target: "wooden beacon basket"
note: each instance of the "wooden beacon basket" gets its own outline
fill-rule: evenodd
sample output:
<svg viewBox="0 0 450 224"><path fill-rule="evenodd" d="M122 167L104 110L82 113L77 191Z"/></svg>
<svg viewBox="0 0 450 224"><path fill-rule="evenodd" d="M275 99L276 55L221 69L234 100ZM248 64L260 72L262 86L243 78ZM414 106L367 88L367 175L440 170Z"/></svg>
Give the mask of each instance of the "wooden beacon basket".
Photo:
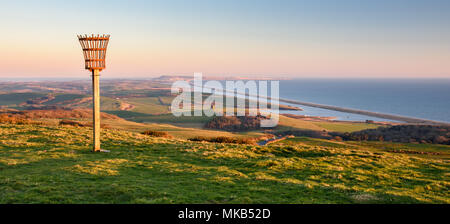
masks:
<svg viewBox="0 0 450 224"><path fill-rule="evenodd" d="M106 52L110 36L111 35L96 35L96 36L92 34L91 36L85 35L77 35L83 51L85 62L85 69L92 71L96 70L100 71L105 68L105 62Z"/></svg>

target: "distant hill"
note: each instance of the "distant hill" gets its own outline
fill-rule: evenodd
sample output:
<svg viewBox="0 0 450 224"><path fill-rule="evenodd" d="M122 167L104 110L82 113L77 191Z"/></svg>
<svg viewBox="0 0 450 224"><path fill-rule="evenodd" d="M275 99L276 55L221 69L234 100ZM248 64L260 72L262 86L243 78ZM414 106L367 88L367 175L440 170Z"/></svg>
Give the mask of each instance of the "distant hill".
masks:
<svg viewBox="0 0 450 224"><path fill-rule="evenodd" d="M92 110L86 109L55 109L53 110L36 110L16 111L12 110L0 111L0 116L5 116L12 117L20 119L41 119L45 118L54 119L67 119L92 118L93 114ZM121 119L114 115L109 114L105 113L101 113L101 118L104 119Z"/></svg>

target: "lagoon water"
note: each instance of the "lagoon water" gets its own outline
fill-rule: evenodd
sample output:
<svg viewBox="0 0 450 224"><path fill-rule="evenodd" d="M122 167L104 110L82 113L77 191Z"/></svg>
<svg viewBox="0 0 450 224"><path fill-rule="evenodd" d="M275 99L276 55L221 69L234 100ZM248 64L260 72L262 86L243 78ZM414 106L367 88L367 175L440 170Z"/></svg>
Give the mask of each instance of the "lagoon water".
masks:
<svg viewBox="0 0 450 224"><path fill-rule="evenodd" d="M280 81L280 98L282 98L343 107L385 113L408 116L432 120L450 122L450 79L296 79L294 80L284 80ZM380 121L386 120L366 116L339 112L323 109L299 106L305 110L294 114L299 114L315 116L328 116L337 117L338 120L366 120L368 119Z"/></svg>

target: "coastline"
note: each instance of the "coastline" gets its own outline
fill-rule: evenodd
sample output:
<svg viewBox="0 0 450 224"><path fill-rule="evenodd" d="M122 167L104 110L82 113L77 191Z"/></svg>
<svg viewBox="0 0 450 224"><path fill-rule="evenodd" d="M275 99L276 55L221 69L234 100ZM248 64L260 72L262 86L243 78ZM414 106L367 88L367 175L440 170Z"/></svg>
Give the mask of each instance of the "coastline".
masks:
<svg viewBox="0 0 450 224"><path fill-rule="evenodd" d="M375 112L357 109L336 106L314 103L301 101L282 98L279 98L279 102L289 103L291 104L312 107L341 112L355 114L363 115L371 117L386 119L395 121L399 121L411 124L439 125L450 126L450 123L442 121L438 121L407 116L401 115L397 115L386 113ZM257 96L246 93L236 93L237 97L241 97L239 95L247 97L260 97L265 99L272 100L272 98L267 96ZM225 92L235 94L231 91L223 90Z"/></svg>
<svg viewBox="0 0 450 224"><path fill-rule="evenodd" d="M374 112L370 111L355 109L328 105L313 103L287 99L280 98L279 101L282 102L312 107L342 112L348 113L357 114L386 119L397 121L400 121L413 124L420 124L443 125L450 125L450 123L425 119L418 118L400 115L396 115L385 113ZM271 99L269 96L267 99Z"/></svg>

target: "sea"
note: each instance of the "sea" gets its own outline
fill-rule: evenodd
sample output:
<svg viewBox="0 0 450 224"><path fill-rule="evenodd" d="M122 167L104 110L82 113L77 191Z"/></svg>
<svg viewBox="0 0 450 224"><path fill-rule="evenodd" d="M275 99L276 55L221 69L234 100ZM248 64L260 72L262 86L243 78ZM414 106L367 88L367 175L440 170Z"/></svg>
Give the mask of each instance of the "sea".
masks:
<svg viewBox="0 0 450 224"><path fill-rule="evenodd" d="M320 104L330 105L348 108L406 116L450 123L450 79L293 79L293 80L280 80L280 98L289 99ZM363 121L367 120L382 121L389 121L389 120L361 115L341 112L305 106L300 106L304 111L291 111L287 112L301 115L334 117L338 120L355 121Z"/></svg>

